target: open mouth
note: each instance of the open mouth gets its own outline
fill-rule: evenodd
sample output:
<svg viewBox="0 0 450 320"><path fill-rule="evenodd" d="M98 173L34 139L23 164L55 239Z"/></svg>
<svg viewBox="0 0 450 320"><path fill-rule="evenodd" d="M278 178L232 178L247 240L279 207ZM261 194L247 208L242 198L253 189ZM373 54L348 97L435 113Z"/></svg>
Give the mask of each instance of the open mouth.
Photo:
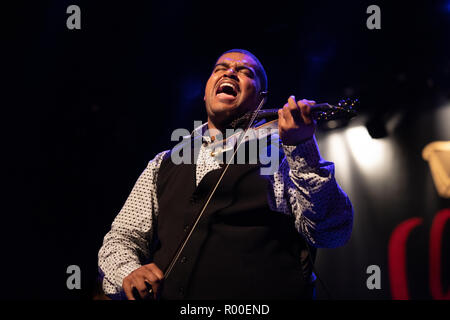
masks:
<svg viewBox="0 0 450 320"><path fill-rule="evenodd" d="M217 96L228 99L233 99L237 96L238 92L238 86L235 84L231 82L222 82L218 87L216 93Z"/></svg>

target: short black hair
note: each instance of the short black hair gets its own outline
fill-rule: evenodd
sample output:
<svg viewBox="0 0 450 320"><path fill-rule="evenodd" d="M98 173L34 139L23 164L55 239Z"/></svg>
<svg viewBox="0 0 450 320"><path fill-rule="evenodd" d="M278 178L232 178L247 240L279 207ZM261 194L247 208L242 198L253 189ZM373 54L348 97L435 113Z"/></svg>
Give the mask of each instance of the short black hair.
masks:
<svg viewBox="0 0 450 320"><path fill-rule="evenodd" d="M261 91L263 91L267 92L268 86L268 82L266 72L262 64L256 56L252 53L247 50L243 49L241 49L235 48L237 49L232 49L225 52L220 55L219 58L225 54L235 52L241 53L249 56L257 63L258 67L256 71L257 75L260 80L261 87Z"/></svg>

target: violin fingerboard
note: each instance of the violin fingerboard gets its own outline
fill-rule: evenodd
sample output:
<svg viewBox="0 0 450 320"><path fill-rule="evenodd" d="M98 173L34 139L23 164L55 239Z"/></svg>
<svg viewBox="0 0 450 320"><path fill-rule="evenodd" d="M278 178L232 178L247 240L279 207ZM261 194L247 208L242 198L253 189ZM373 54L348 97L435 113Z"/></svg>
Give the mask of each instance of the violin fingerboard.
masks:
<svg viewBox="0 0 450 320"><path fill-rule="evenodd" d="M339 119L350 119L356 116L357 114L356 110L359 103L359 99L347 99L343 100L340 100L337 106L325 103L315 105L311 107L311 117L318 122L322 122ZM260 121L262 119L269 121L274 120L278 118L278 109L263 109L258 112L255 119L255 123ZM249 112L230 123L230 127L234 129L247 127L255 112Z"/></svg>

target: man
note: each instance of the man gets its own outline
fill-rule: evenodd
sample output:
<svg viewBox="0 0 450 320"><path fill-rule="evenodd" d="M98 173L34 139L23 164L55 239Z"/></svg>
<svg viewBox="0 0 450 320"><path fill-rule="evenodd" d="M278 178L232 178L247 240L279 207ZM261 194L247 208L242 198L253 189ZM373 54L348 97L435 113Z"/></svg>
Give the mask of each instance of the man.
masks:
<svg viewBox="0 0 450 320"><path fill-rule="evenodd" d="M336 183L334 176L334 165L321 159L314 136L315 123L311 117L311 107L316 102L308 100L297 100L292 95L279 111L280 164L277 171L270 175L261 175L260 164L232 164L219 185L198 225L193 229L195 219L218 180L223 167L211 153L209 146L215 137L206 133L215 130L223 132L232 120L256 108L267 95L267 78L263 66L253 54L240 48L225 52L220 56L206 85L204 99L208 116L207 123L193 131L192 137L203 142L199 150L194 151L195 163L177 165L170 159L171 151L161 152L150 162L136 183L124 206L117 216L105 238L99 253L99 268L102 275L104 292L112 298L145 299L158 296L165 299L309 299L312 294L311 247L336 247L345 244L350 238L353 220L353 211L349 199ZM188 233L192 236L172 266L170 275L165 274L175 254Z"/></svg>

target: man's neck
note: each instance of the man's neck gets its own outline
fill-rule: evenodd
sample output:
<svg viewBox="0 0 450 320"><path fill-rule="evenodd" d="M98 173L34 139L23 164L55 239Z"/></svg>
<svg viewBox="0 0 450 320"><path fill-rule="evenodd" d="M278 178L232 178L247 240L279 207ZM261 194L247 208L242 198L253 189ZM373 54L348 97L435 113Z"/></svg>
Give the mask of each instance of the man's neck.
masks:
<svg viewBox="0 0 450 320"><path fill-rule="evenodd" d="M221 127L215 124L208 118L208 122L207 120L208 125L207 125L210 135L217 135L219 133L223 132L224 128Z"/></svg>

